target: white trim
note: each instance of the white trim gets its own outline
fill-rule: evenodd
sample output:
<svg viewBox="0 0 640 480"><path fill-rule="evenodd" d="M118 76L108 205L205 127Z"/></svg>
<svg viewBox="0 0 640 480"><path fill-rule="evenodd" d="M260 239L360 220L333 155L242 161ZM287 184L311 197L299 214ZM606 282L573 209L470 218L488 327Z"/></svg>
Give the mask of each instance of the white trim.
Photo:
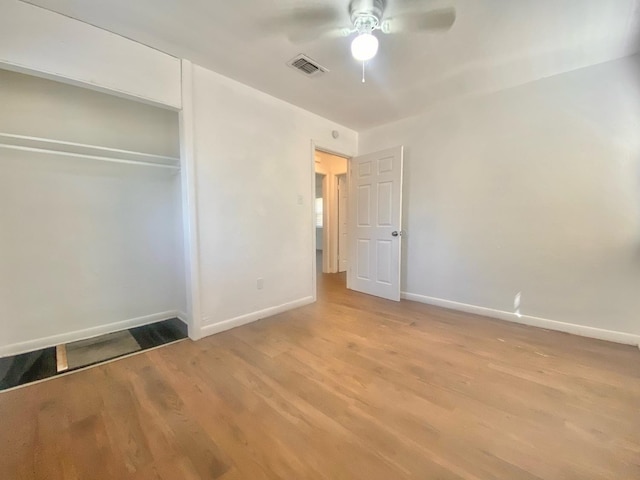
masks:
<svg viewBox="0 0 640 480"><path fill-rule="evenodd" d="M349 222L350 208L350 200L352 193L350 189L352 172L352 159L349 159L347 167L347 177L346 181L348 194L347 207L347 222ZM346 275L346 289L352 290L352 277L351 273L352 271L353 259L348 260ZM349 232L347 232L347 254L349 257ZM349 228L349 223L347 223L347 231Z"/></svg>
<svg viewBox="0 0 640 480"><path fill-rule="evenodd" d="M181 311L178 311L176 316L187 328L187 336L189 336L190 330L191 329L188 316L185 312Z"/></svg>
<svg viewBox="0 0 640 480"><path fill-rule="evenodd" d="M179 157L175 157L155 154L114 148L80 143L39 137L0 132L0 137L3 137L16 140L28 141L42 144L43 143L48 143L67 146L84 148L98 151L143 157L169 161L173 164L178 164L180 160Z"/></svg>
<svg viewBox="0 0 640 480"><path fill-rule="evenodd" d="M343 173L335 175L335 197L336 201L335 206L335 219L336 223L335 228L336 248L335 252L336 268L336 273L346 272L348 267L348 248L346 252L340 252L340 246L341 233L340 208L341 201L340 181L341 177L344 177L344 188L347 194L347 205L345 205L345 212L348 212L348 197L349 193L348 188L348 181L349 159L347 159L347 170ZM341 262L344 257L347 257L347 261L345 270L341 270ZM347 247L348 245L348 229L347 231ZM348 214L347 216L347 222L348 220Z"/></svg>
<svg viewBox="0 0 640 480"><path fill-rule="evenodd" d="M0 358L6 356L15 355L27 352L94 337L101 335L144 325L177 317L179 316L179 312L174 310L143 316L84 329L27 341L8 345L0 346Z"/></svg>
<svg viewBox="0 0 640 480"><path fill-rule="evenodd" d="M117 158L69 152L42 148L13 145L2 143L0 143L0 148L12 149L15 150L49 154L70 157L111 162L116 163L154 167L177 170L181 168L177 165L172 165L150 162L134 160L129 160Z"/></svg>
<svg viewBox="0 0 640 480"><path fill-rule="evenodd" d="M542 318L526 315L519 316L514 313L447 300L416 294L405 292L401 292L401 298L422 303L478 315L490 317L511 322L592 338L628 345L640 346L640 335L633 334L603 329Z"/></svg>
<svg viewBox="0 0 640 480"><path fill-rule="evenodd" d="M193 78L193 64L187 60L182 60L181 65L182 105L183 107L179 114L181 161L181 185L183 224L187 309L185 319L188 325L189 337L193 340L197 340L202 337L202 318L200 296L200 270L198 220L198 212L196 182L195 120Z"/></svg>
<svg viewBox="0 0 640 480"><path fill-rule="evenodd" d="M297 300L261 310L212 324L203 326L201 330L202 336L207 336L215 334L237 327L268 317L313 303L315 301L313 296L308 296Z"/></svg>
<svg viewBox="0 0 640 480"><path fill-rule="evenodd" d="M316 168L315 155L316 147L315 143L312 139L310 143L311 149L311 189L309 198L313 200L310 201L311 207L312 231L311 253L312 269L312 294L313 302L317 301L317 256L316 252L317 248L316 241L316 211L315 207L316 189Z"/></svg>

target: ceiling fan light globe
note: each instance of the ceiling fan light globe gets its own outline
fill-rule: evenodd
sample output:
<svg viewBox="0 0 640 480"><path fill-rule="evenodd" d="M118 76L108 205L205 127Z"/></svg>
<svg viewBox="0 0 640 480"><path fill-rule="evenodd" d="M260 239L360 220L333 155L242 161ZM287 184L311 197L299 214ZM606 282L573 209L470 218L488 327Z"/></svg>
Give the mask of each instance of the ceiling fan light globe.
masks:
<svg viewBox="0 0 640 480"><path fill-rule="evenodd" d="M378 40L372 33L363 33L354 38L351 44L351 53L355 59L363 62L372 59L377 54L378 48Z"/></svg>

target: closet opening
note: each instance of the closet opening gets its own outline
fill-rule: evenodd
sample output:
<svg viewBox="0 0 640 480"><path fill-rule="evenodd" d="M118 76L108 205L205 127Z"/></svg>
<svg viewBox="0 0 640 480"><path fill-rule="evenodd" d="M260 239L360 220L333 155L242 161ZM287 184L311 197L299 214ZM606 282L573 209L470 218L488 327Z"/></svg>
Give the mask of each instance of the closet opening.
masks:
<svg viewBox="0 0 640 480"><path fill-rule="evenodd" d="M61 371L70 370L186 337L186 303L181 196L179 120L175 111L27 74L0 69L0 169L0 319L0 390Z"/></svg>

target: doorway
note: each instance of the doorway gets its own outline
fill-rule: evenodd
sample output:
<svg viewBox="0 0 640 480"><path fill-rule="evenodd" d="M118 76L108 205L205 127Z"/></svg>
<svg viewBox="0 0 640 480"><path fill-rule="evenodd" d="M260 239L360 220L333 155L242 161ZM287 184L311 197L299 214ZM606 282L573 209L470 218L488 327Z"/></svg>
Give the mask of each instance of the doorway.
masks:
<svg viewBox="0 0 640 480"><path fill-rule="evenodd" d="M317 274L332 274L346 271L348 263L347 240L347 208L346 204L347 194L347 180L348 158L340 155L316 149L314 153L315 181L315 200L314 213Z"/></svg>
<svg viewBox="0 0 640 480"><path fill-rule="evenodd" d="M314 290L317 296L317 280L327 280L326 274L339 274L344 278L343 286L364 293L399 302L401 295L401 271L402 239L405 232L402 227L403 146L391 148L352 158L345 157L313 148L314 170L314 187L320 191L320 183L315 175L322 175L322 200L318 195L314 209L314 229L322 216L322 233L315 232L321 237L313 241L314 247L321 244L321 260L318 266L314 257L313 276Z"/></svg>
<svg viewBox="0 0 640 480"><path fill-rule="evenodd" d="M324 226L325 222L324 217L324 201L325 197L324 192L324 186L326 175L321 173L315 173L315 232L316 256L316 268L318 272L323 272L324 232Z"/></svg>

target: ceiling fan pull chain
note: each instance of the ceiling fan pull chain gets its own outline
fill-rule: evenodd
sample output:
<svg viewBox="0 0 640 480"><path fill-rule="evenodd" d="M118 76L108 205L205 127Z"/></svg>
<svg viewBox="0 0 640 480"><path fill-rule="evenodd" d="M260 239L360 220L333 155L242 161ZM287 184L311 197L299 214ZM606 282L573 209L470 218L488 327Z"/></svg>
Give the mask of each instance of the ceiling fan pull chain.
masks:
<svg viewBox="0 0 640 480"><path fill-rule="evenodd" d="M365 83L365 61L363 61L362 64L362 83Z"/></svg>

